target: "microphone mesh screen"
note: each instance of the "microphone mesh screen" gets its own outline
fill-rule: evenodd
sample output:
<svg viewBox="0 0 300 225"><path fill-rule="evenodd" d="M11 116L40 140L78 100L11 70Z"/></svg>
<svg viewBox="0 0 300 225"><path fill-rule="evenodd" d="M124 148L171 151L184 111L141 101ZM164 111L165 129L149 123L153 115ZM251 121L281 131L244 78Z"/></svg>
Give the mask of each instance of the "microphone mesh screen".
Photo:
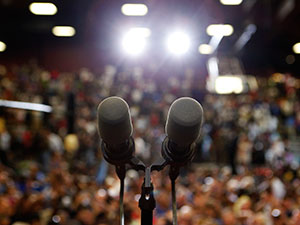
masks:
<svg viewBox="0 0 300 225"><path fill-rule="evenodd" d="M122 98L116 97L109 97L104 100L99 104L98 109L98 128L100 136L104 142L110 145L117 145L123 143L131 136L132 132L132 124L128 105Z"/></svg>
<svg viewBox="0 0 300 225"><path fill-rule="evenodd" d="M191 98L187 97L182 97L184 98L180 98L173 102L169 110L168 115L166 127L166 132L169 138L173 141L180 146L187 146L194 142L199 136L203 118L203 110L201 105L195 100Z"/></svg>

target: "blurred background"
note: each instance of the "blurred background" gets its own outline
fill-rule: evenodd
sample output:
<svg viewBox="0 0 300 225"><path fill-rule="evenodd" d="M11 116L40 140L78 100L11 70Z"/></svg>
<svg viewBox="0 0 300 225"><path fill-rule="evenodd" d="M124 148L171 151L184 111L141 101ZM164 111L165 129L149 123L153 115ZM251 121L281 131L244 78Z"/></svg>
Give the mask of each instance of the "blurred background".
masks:
<svg viewBox="0 0 300 225"><path fill-rule="evenodd" d="M147 164L152 163L160 154L162 141L165 137L164 127L168 110L172 102L179 97L186 96L193 97L202 104L204 111L204 121L201 137L197 142L197 153L193 163L182 170L177 182L178 224L183 225L280 225L300 225L300 78L299 74L300 66L300 2L295 0L175 0L161 1L155 0L141 1L66 0L62 1L0 0L0 225L26 225L71 224L88 225L119 224L119 181L112 166L108 165L102 158L96 124L96 108L104 98L115 95L124 98L129 104L134 127L134 136L137 156ZM163 225L172 224L170 186L168 170L152 175L157 203L154 215L154 224ZM139 224L140 214L138 203L143 175L131 170L127 174L125 184L125 223L131 225Z"/></svg>

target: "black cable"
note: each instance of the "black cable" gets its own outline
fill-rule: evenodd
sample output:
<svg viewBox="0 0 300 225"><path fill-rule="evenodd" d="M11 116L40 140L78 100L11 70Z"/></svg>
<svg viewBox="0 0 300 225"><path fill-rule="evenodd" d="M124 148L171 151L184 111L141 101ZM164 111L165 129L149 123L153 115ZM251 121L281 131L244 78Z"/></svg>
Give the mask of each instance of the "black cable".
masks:
<svg viewBox="0 0 300 225"><path fill-rule="evenodd" d="M120 179L120 197L119 201L120 213L120 224L123 225L124 225L125 220L124 219L124 206L123 202L124 190L124 179Z"/></svg>
<svg viewBox="0 0 300 225"><path fill-rule="evenodd" d="M177 225L177 209L176 198L175 183L175 179L171 179L172 193L172 211L173 221L173 225Z"/></svg>

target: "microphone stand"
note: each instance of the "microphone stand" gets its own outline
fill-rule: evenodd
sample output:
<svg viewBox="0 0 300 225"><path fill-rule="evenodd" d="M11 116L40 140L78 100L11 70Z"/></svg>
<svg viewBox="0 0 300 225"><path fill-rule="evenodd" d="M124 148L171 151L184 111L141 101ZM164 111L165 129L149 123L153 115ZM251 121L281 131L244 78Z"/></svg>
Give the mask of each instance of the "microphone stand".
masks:
<svg viewBox="0 0 300 225"><path fill-rule="evenodd" d="M168 150L167 142L167 138L163 143L163 147L164 151L162 152L163 156L159 158L156 162L151 165L146 167L142 161L135 157L132 153L134 149L134 143L131 139L131 148L126 152L122 155L117 158L113 158L109 153L110 152L105 151L106 147L103 141L101 141L101 148L104 157L106 161L115 165L116 167L116 172L120 180L120 224L124 225L124 208L123 204L124 188L124 181L127 169L126 164L130 168L139 171L144 171L145 175L143 184L141 190L141 196L139 200L139 207L141 211L141 225L153 225L153 211L156 207L156 203L153 192L154 188L151 179L151 171L160 171L164 169L167 165L170 165L169 176L171 181L172 189L172 203L173 225L177 225L177 209L176 202L175 181L179 174L180 167L182 166L192 159L195 151L193 150L189 151L183 155L177 155L180 159L178 162L173 160L172 152Z"/></svg>
<svg viewBox="0 0 300 225"><path fill-rule="evenodd" d="M139 207L141 210L141 224L144 225L152 225L153 221L153 211L155 208L156 204L155 199L153 193L153 184L151 183L151 179L150 175L151 171L150 172L150 167L146 167L145 170L145 178L142 188L141 196L139 200Z"/></svg>
<svg viewBox="0 0 300 225"><path fill-rule="evenodd" d="M141 225L153 225L153 211L156 206L156 202L153 193L153 189L154 191L153 185L151 181L151 171L159 171L163 169L168 165L168 161L160 157L156 162L151 165L147 167L137 158L133 157L129 163L132 168L136 170L142 170L145 172L145 176L141 192L141 196L139 200L139 207L141 210ZM173 225L177 225L177 217L176 200L175 185L175 181L179 174L179 167L170 166L170 170L169 175L172 182L172 203L173 221Z"/></svg>

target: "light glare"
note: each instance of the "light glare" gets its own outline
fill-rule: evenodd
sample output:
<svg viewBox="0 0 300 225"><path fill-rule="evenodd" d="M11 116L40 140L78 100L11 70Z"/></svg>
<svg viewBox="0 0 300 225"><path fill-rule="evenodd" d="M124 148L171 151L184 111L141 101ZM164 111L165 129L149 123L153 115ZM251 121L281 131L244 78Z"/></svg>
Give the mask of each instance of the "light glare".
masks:
<svg viewBox="0 0 300 225"><path fill-rule="evenodd" d="M212 24L208 26L206 30L207 34L211 36L230 36L233 32L234 31L233 27L229 24Z"/></svg>
<svg viewBox="0 0 300 225"><path fill-rule="evenodd" d="M150 36L151 35L151 31L147 28L137 27L135 28L131 28L125 35L122 42L123 49L129 54L134 55L138 55L143 52L144 48L145 50L146 42L146 38Z"/></svg>
<svg viewBox="0 0 300 225"><path fill-rule="evenodd" d="M140 37L145 37L145 38L150 36L151 34L151 30L149 28L141 27L136 27L132 28L128 31L131 33L135 35L142 36Z"/></svg>
<svg viewBox="0 0 300 225"><path fill-rule="evenodd" d="M238 94L242 92L243 90L243 83L241 78L240 77L230 76L219 76L221 77L217 77L215 83L215 89L218 94L228 94L233 93Z"/></svg>
<svg viewBox="0 0 300 225"><path fill-rule="evenodd" d="M211 46L208 44L201 44L198 49L200 54L204 54L206 55L211 54L213 53L213 49L212 46Z"/></svg>
<svg viewBox="0 0 300 225"><path fill-rule="evenodd" d="M241 4L243 0L220 0L220 2L224 5L240 5Z"/></svg>
<svg viewBox="0 0 300 225"><path fill-rule="evenodd" d="M49 113L52 112L52 107L48 105L35 103L23 102L18 101L0 100L0 106L12 108L22 109L29 110L45 112Z"/></svg>
<svg viewBox="0 0 300 225"><path fill-rule="evenodd" d="M53 26L52 32L55 36L62 37L69 37L74 36L76 32L74 27L69 26L55 26L54 28Z"/></svg>
<svg viewBox="0 0 300 225"><path fill-rule="evenodd" d="M41 2L35 2L30 4L29 8L32 13L36 15L55 15L57 12L57 8L53 3Z"/></svg>
<svg viewBox="0 0 300 225"><path fill-rule="evenodd" d="M127 16L143 16L147 14L148 13L148 9L146 5L144 4L124 4L121 9L122 13Z"/></svg>
<svg viewBox="0 0 300 225"><path fill-rule="evenodd" d="M167 42L167 46L170 52L176 55L178 55L185 54L188 50L190 46L190 40L187 34L178 31L173 33L168 37Z"/></svg>
<svg viewBox="0 0 300 225"><path fill-rule="evenodd" d="M0 41L0 52L4 52L6 49L6 44L4 42Z"/></svg>
<svg viewBox="0 0 300 225"><path fill-rule="evenodd" d="M300 54L300 42L296 43L293 47L293 49L294 53L299 54Z"/></svg>

